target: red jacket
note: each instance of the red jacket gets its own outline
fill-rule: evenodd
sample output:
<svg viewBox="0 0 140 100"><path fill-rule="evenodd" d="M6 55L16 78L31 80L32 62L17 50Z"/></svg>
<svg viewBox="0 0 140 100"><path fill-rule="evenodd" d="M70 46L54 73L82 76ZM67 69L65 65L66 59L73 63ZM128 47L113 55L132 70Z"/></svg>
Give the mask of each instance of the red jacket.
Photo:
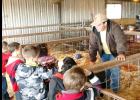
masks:
<svg viewBox="0 0 140 100"><path fill-rule="evenodd" d="M52 76L54 76L63 80L63 74L62 74L58 72L59 73L56 73Z"/></svg>
<svg viewBox="0 0 140 100"><path fill-rule="evenodd" d="M5 73L6 72L6 68L5 65L7 64L8 60L8 59L11 55L11 53L9 52L7 53L2 53L2 73Z"/></svg>
<svg viewBox="0 0 140 100"><path fill-rule="evenodd" d="M80 93L73 93L69 94L65 93L59 94L56 95L56 100L77 100L81 98L84 94L83 92L78 92Z"/></svg>
<svg viewBox="0 0 140 100"><path fill-rule="evenodd" d="M72 91L62 91L64 90L64 86L63 88L59 89L61 92L57 92L57 95L55 91L53 95L49 95L49 98L50 100L54 100L55 97L56 99L57 100L95 100L94 92L93 88L89 88L81 92L78 92L74 91L76 92ZM51 86L50 84L51 87L49 87L50 89L49 94L54 92L50 92L54 89L52 88L56 88L54 90L56 89L57 91L58 89L58 85L56 85L56 79L53 77L50 82ZM98 85L98 80L97 82L98 78L96 76L94 77L93 75L92 79L90 74L89 80L93 81L92 82L96 80L96 81ZM54 76L58 78L63 79L63 74L59 73L56 73ZM63 84L62 80L61 82L60 80L59 83ZM53 96L52 99L50 96ZM95 85L96 85L95 81L94 84ZM56 95L57 96L54 95L55 93Z"/></svg>
<svg viewBox="0 0 140 100"><path fill-rule="evenodd" d="M15 58L11 56L10 58L9 56L8 62L6 66L6 71L10 78L11 84L12 82L13 91L15 92L19 90L19 88L16 81L15 76L16 70L19 64L24 62L20 59L16 58Z"/></svg>

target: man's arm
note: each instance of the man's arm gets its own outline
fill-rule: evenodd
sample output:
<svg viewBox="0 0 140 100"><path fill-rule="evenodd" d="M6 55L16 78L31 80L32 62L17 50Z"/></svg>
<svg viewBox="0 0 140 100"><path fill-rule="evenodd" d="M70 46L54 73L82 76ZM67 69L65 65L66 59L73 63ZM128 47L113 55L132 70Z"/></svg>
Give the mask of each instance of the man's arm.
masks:
<svg viewBox="0 0 140 100"><path fill-rule="evenodd" d="M123 31L123 29L122 31L119 25L115 25L115 27L113 29L115 33L114 32L114 36L117 48L116 47L118 55L117 58L117 60L124 61L125 59L125 52L127 48L127 44L126 37Z"/></svg>
<svg viewBox="0 0 140 100"><path fill-rule="evenodd" d="M97 38L96 36L92 31L89 36L89 54L91 62L95 62L97 58L96 59L98 49Z"/></svg>

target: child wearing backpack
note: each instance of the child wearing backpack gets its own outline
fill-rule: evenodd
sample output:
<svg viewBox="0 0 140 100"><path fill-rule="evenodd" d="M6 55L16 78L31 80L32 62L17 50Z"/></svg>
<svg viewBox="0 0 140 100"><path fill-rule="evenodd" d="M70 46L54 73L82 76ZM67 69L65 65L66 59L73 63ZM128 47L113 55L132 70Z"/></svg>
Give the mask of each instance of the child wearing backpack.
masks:
<svg viewBox="0 0 140 100"><path fill-rule="evenodd" d="M19 64L24 62L24 59L22 58L21 51L21 47L20 43L16 42L13 42L8 45L10 53L11 53L11 55L8 60L7 64L5 65L6 67L6 71L9 76L12 86L14 93L15 91L16 100L20 100L21 97L19 93L19 86L17 84L15 77L16 70Z"/></svg>

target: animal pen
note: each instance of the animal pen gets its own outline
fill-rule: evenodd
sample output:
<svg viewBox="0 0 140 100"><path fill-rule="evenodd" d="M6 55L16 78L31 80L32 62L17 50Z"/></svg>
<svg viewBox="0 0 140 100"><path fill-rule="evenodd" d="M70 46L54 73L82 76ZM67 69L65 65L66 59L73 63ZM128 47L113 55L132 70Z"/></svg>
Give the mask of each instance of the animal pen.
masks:
<svg viewBox="0 0 140 100"><path fill-rule="evenodd" d="M113 67L114 66L119 65L121 69L120 77L120 90L118 94L113 94L113 92L111 90L107 89L104 91L100 91L107 96L106 100L110 100L110 98L113 98L119 100L139 100L140 97L138 93L140 92L140 58L139 47L138 42L136 46L132 43L133 45L128 44L130 45L128 46L133 46L133 50L131 47L131 49L129 48L127 52L127 60L124 62L112 61L104 63L101 63L100 57L98 55L98 58L96 62L97 64L93 66L89 66L90 61L88 51L88 31L81 29L79 29L73 31L72 29L70 30L64 30L64 33L55 33L56 34L61 34L61 37L66 37L61 39L48 41L49 42L45 42L47 46L48 48L49 54L56 57L58 60L62 60L63 59L67 56L74 58L78 65L84 68L90 69L92 71L96 73ZM75 55L77 54L81 54L83 56L79 59L75 59ZM74 32L75 36L74 37L70 35ZM66 36L63 34L67 32ZM32 43L35 44L39 44L37 43ZM43 43L45 43L44 42L40 42ZM54 35L54 33L52 34ZM76 35L77 33L77 37Z"/></svg>
<svg viewBox="0 0 140 100"><path fill-rule="evenodd" d="M61 60L67 56L74 58L79 66L86 68L96 73L105 70L112 68L115 66L119 66L121 70L120 71L120 91L115 95L111 90L107 89L101 91L107 98L103 100L110 100L110 98L120 100L140 100L140 57L140 38L139 34L130 34L127 32L125 32L128 40L128 48L126 54L127 55L126 60L122 62L114 60L112 61L102 63L98 54L97 56L97 60L95 65L89 66L90 61L88 51L89 34L91 33L87 30L92 20L92 16L99 12L103 11L105 7L105 0L3 0L2 4L3 10L2 12L3 16L2 35L2 39L9 43L15 41L20 43L23 45L34 45L38 44L45 43L49 50L49 54L55 56L59 60ZM127 4L129 4L130 8L134 6L136 8L135 13L140 13L140 10L136 10L140 7L140 4L133 3L129 2L130 3L124 1L122 4L124 8L122 12L126 12L124 11L128 8L125 8ZM79 59L75 59L75 54L80 54L83 56ZM131 14L123 14L123 18ZM91 13L93 9L94 13ZM133 15L130 17L134 17Z"/></svg>

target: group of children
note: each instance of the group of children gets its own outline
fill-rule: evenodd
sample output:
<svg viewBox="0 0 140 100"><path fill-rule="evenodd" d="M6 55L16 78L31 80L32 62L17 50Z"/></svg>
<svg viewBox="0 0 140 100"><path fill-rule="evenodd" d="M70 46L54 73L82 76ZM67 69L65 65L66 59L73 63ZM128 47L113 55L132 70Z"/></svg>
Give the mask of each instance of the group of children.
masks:
<svg viewBox="0 0 140 100"><path fill-rule="evenodd" d="M94 100L97 95L99 95L100 88L101 88L99 79L94 73L80 67L79 68L73 58L69 57L64 58L62 62L61 63L61 68L57 67L59 63L57 59L53 57L48 54L47 47L43 44L35 46L28 45L23 47L18 43L17 42L13 42L9 44L6 43L8 42L3 41L2 46L2 94L3 100L10 100L7 90L7 85L5 75L6 71L8 75L9 75L12 86L15 93L16 100Z"/></svg>

